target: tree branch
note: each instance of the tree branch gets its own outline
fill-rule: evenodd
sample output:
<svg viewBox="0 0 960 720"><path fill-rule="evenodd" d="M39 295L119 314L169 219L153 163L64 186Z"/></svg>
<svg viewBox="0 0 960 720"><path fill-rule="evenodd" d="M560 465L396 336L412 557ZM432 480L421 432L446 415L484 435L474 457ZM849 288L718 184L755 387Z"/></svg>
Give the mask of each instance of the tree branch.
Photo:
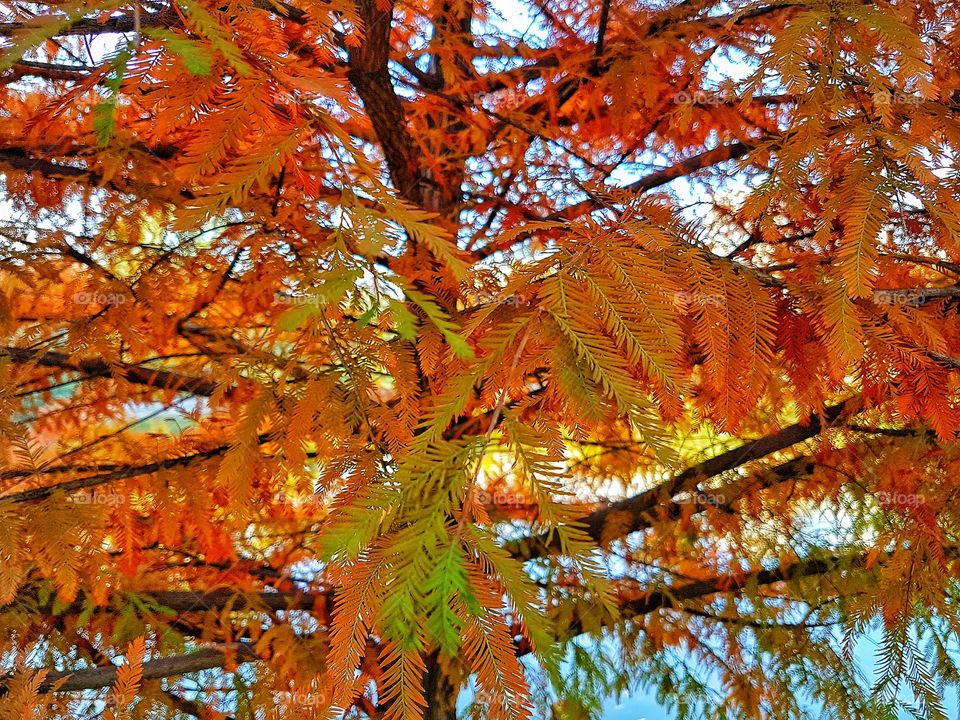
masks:
<svg viewBox="0 0 960 720"><path fill-rule="evenodd" d="M734 142L693 156L668 167L649 174L628 185L624 189L640 194L668 183L677 178L689 175L697 171L726 161L744 156L750 151L751 146L742 142ZM546 221L567 220L574 220L600 207L594 197L568 206L541 219ZM498 252L503 251L530 238L534 233L532 231L509 235L506 243L492 243L476 250L472 254L476 260L483 260Z"/></svg>
<svg viewBox="0 0 960 720"><path fill-rule="evenodd" d="M401 196L418 203L423 202L420 184L421 174L415 146L408 129L403 106L391 82L388 70L393 3L386 4L373 0L358 0L358 8L365 30L365 38L361 45L350 48L348 77L361 99L383 151L392 178Z"/></svg>
<svg viewBox="0 0 960 720"><path fill-rule="evenodd" d="M35 173L50 179L77 182L92 187L105 187L120 193L134 193L135 187L123 187L112 180L104 183L104 178L99 172L87 168L61 164L33 156L23 148L17 147L0 148L0 173L4 168L29 173ZM193 200L197 198L190 189L182 188L173 192L166 199L170 202L177 200ZM171 188L162 185L148 186L140 186L157 192L160 196L166 191L171 193Z"/></svg>
<svg viewBox="0 0 960 720"><path fill-rule="evenodd" d="M278 591L247 594L227 589L202 592L194 591L142 591L135 594L146 602L153 603L178 613L209 610L219 610L229 606L234 610L261 610L280 611L300 609L305 610L321 610L328 613L332 610L332 593L324 591L314 592L300 592ZM42 611L51 610L54 605L38 606L39 596L36 589L20 590L12 601L0 609L21 606ZM88 599L81 592L69 606L61 609L59 613L82 612Z"/></svg>
<svg viewBox="0 0 960 720"><path fill-rule="evenodd" d="M847 558L831 557L826 559L804 560L776 568L758 570L737 575L717 576L684 584L672 590L657 590L642 597L621 602L621 619L631 619L665 608L677 608L682 601L700 599L716 594L738 592L751 585L766 586L801 578L821 576L840 570L862 568L866 559L865 554ZM231 658L239 664L255 661L259 659L246 643L230 643L202 649L196 652L149 661L143 664L143 677L148 680L181 675L193 672L224 667ZM49 673L40 686L39 692L50 692L57 681L66 680L57 690L63 692L110 687L116 680L117 666L110 666ZM567 640L585 633L582 621L574 616L562 633L560 639ZM527 641L517 641L515 650L519 656L531 653L532 649ZM6 693L6 684L0 680L0 698ZM154 593L155 599L164 594Z"/></svg>
<svg viewBox="0 0 960 720"><path fill-rule="evenodd" d="M227 643L216 646L204 648L192 653L161 658L143 663L143 680L151 680L181 675L204 670L222 668L232 660L238 664L252 662L258 659L250 646L244 643ZM67 671L60 671L48 673L38 688L38 692L51 692L58 681L63 681L55 690L61 692L96 689L111 687L117 680L117 666L106 666ZM6 684L0 684L0 697L6 694Z"/></svg>
<svg viewBox="0 0 960 720"><path fill-rule="evenodd" d="M823 416L813 416L807 422L797 423L772 434L747 443L690 467L674 476L671 480L634 496L610 504L578 520L591 538L599 544L603 544L649 526L650 521L655 519L655 510L663 501L671 499L679 493L696 489L699 482L816 436L825 424L859 410L862 401L859 395L825 409ZM538 535L506 543L505 548L515 557L531 559L559 551L561 546L556 534L543 533Z"/></svg>
<svg viewBox="0 0 960 720"><path fill-rule="evenodd" d="M140 365L116 365L97 359L90 359L74 361L65 353L51 352L42 353L32 350L10 347L0 348L0 357L7 357L18 363L35 363L36 365L83 373L89 378L106 377L125 380L130 383L148 386L167 391L181 392L208 397L214 394L218 386L216 382L186 375L171 371L151 369Z"/></svg>

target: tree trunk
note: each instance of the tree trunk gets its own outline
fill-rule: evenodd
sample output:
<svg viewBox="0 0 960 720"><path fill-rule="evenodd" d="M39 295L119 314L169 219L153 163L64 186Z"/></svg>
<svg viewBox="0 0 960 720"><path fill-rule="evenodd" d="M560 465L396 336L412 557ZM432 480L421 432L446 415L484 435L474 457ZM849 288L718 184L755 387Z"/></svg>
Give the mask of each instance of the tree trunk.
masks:
<svg viewBox="0 0 960 720"><path fill-rule="evenodd" d="M423 720L455 720L460 681L450 674L456 672L455 661L441 660L437 653L433 653L427 661L427 672L424 685L424 693L428 704Z"/></svg>

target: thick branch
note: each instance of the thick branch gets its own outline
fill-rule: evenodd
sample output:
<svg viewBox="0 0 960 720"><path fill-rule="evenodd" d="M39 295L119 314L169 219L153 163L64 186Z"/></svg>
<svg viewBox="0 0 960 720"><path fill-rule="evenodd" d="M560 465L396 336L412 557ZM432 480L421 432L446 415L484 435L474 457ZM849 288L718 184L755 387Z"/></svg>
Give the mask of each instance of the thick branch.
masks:
<svg viewBox="0 0 960 720"><path fill-rule="evenodd" d="M19 503L47 499L57 492L67 493L101 486L110 483L178 467L185 467L225 454L230 447L228 443L198 453L156 461L142 465L124 467L105 473L72 480L50 486L38 487L6 495L0 496L0 503ZM261 443L268 441L267 436L262 436L257 439ZM28 477L31 473L25 473Z"/></svg>
<svg viewBox="0 0 960 720"><path fill-rule="evenodd" d="M232 660L237 663L254 662L257 658L250 646L242 643L229 643L213 647L209 647L187 654L161 658L143 663L143 680L149 680L181 675L211 669L222 668ZM39 687L39 692L50 692L58 681L65 680L56 690L62 692L106 688L113 685L117 678L117 666L88 668L72 671L61 671L48 673ZM6 692L6 687L0 684L0 697Z"/></svg>
<svg viewBox="0 0 960 720"><path fill-rule="evenodd" d="M350 50L348 77L361 99L382 148L392 178L401 196L418 203L422 201L420 182L421 176L415 144L408 130L403 106L391 82L387 65L389 58L393 5L371 0L359 0L358 7L365 31L364 43Z"/></svg>
<svg viewBox="0 0 960 720"><path fill-rule="evenodd" d="M687 583L670 590L658 590L637 598L620 602L620 620L630 620L663 609L680 608L683 601L703 600L713 595L725 593L737 593L751 586L764 587L802 578L809 578L828 575L834 572L863 568L866 561L866 553L843 558L835 556L823 559L804 560L770 569L761 569L743 573L712 577ZM567 640L586 633L582 622L575 614L561 634L561 639ZM522 656L533 651L527 642L522 641L517 644L517 655Z"/></svg>
<svg viewBox="0 0 960 720"><path fill-rule="evenodd" d="M28 151L20 147L0 147L0 172L6 169L41 175L46 178L76 182L91 187L105 187L120 193L133 193L138 191L147 190L158 196L154 199L172 202L196 199L195 194L187 188L174 189L161 185L136 185L132 182L125 185L112 180L105 183L102 174L88 168L62 164L35 157Z"/></svg>
<svg viewBox="0 0 960 720"><path fill-rule="evenodd" d="M6 80L16 80L25 76L31 76L42 77L49 80L79 81L88 78L94 68L84 66L55 63L48 63L29 61L21 61L13 64L9 73L1 79Z"/></svg>
<svg viewBox="0 0 960 720"><path fill-rule="evenodd" d="M164 28L181 27L183 23L178 13L167 9L153 13L141 11L138 17L133 14L115 14L105 19L95 18L82 18L58 30L54 36L98 35L135 32L139 29L163 27ZM297 24L304 24L309 20L306 12L285 2L274 0L253 0L252 7L272 13ZM36 24L13 21L15 22L0 23L0 37L10 37L19 33L35 28Z"/></svg>
<svg viewBox="0 0 960 720"><path fill-rule="evenodd" d="M714 594L739 592L752 584L759 586L766 586L801 578L820 576L846 568L855 569L863 566L866 556L857 556L845 560L837 557L821 560L812 560L800 561L789 565L730 576L719 576L682 585L671 591L658 591L641 598L621 604L621 610L623 617L628 619L650 613L658 609L677 607L681 601L704 598Z"/></svg>
<svg viewBox="0 0 960 720"><path fill-rule="evenodd" d="M102 177L97 173L85 168L53 163L49 161L32 157L20 148L5 148L0 150L0 168L5 167L31 173L38 173L48 178L83 181L97 187L102 181Z"/></svg>
<svg viewBox="0 0 960 720"><path fill-rule="evenodd" d="M319 609L329 614L332 607L332 594L328 592L262 592L250 594L239 593L228 589L203 592L191 591L160 591L137 593L145 601L149 601L177 613L211 610L220 610L229 606L233 610L260 610L281 611L298 609L303 610L314 610ZM39 597L35 589L20 591L15 599L5 607L13 607L18 606L30 608L38 603ZM86 599L82 592L68 607L60 609L60 613L81 612L84 608Z"/></svg>
<svg viewBox="0 0 960 720"><path fill-rule="evenodd" d="M621 618L629 619L644 615L659 609L677 607L681 601L706 598L714 594L738 592L751 585L766 586L801 578L827 575L832 572L864 567L865 555L858 555L847 559L836 557L819 560L807 560L776 568L758 570L737 575L719 576L684 584L671 591L657 591L633 600L621 602ZM203 649L193 653L154 660L143 664L143 679L156 679L224 667L231 658L238 664L254 661L258 659L249 646L242 643L231 643ZM48 674L40 687L40 692L50 692L57 681L66 678L57 691L74 691L109 687L116 681L117 667L112 666L83 669L72 672L62 671ZM574 616L562 634L564 640L585 633L580 620ZM528 643L522 641L517 644L517 655L526 655L533 651ZM0 698L6 693L6 687L0 682Z"/></svg>
<svg viewBox="0 0 960 720"><path fill-rule="evenodd" d="M153 369L137 365L112 365L100 359L89 359L74 361L66 354L55 352L43 353L20 348L8 347L0 349L0 357L5 356L18 363L34 363L41 366L83 373L86 377L109 377L163 390L188 393L194 395L210 396L216 391L218 383L170 371Z"/></svg>
<svg viewBox="0 0 960 720"><path fill-rule="evenodd" d="M684 470L665 483L634 496L610 504L589 514L580 520L586 531L596 542L603 544L649 526L659 505L670 500L679 493L696 489L699 482L816 436L825 424L860 409L861 400L858 395L826 409L822 416L814 416L806 422L795 424L726 452ZM506 548L516 557L530 559L561 550L556 534L543 534L506 544Z"/></svg>

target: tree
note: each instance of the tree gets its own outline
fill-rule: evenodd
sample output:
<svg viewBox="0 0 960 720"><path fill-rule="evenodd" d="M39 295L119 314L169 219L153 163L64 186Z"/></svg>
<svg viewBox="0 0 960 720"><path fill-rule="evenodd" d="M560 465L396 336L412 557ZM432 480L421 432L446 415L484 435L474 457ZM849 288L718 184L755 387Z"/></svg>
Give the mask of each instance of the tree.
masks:
<svg viewBox="0 0 960 720"><path fill-rule="evenodd" d="M960 679L956 662L960 448L957 444L960 268L960 6L934 0L531 1L525 32L474 0L184 0L138 3L70 1L4 5L0 161L3 177L0 342L0 717L287 717L454 718L458 697L476 717L592 717L606 695L645 684L686 717L892 717L904 702L920 717L943 718L943 690ZM880 632L877 684L863 681L851 657L856 639Z"/></svg>

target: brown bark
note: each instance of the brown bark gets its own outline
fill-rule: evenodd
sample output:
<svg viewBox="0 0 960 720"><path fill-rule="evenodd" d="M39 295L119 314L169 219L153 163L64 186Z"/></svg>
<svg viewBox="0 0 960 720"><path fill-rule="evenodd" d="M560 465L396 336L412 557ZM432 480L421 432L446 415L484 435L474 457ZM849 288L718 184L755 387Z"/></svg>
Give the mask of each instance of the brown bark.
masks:
<svg viewBox="0 0 960 720"><path fill-rule="evenodd" d="M454 678L454 669L441 659L437 653L433 653L427 660L427 672L424 682L424 693L428 704L424 714L424 720L456 720L456 709L460 686L459 678Z"/></svg>
<svg viewBox="0 0 960 720"><path fill-rule="evenodd" d="M383 151L388 168L401 197L416 203L422 202L421 175L415 147L408 129L403 106L393 87L388 71L393 3L384 8L375 0L359 0L358 9L364 25L365 33L364 42L350 51L348 77L360 97Z"/></svg>
<svg viewBox="0 0 960 720"><path fill-rule="evenodd" d="M143 663L143 679L148 680L181 675L193 672L224 667L232 657L238 663L251 662L257 658L249 646L241 643L230 643L212 647L204 648L192 653L161 658ZM39 692L49 692L55 689L61 692L103 688L112 686L117 680L117 666L112 665L69 671L49 672L39 686ZM0 697L6 694L6 685L0 682Z"/></svg>
<svg viewBox="0 0 960 720"><path fill-rule="evenodd" d="M718 593L739 592L752 584L766 586L801 578L811 578L849 569L858 569L864 566L866 554L844 558L836 557L798 562L772 569L762 569L734 576L717 576L681 585L669 592L658 591L621 603L622 618L628 619L666 608L676 608L685 600L698 600ZM144 663L144 678L148 680L176 676L198 671L224 667L231 659L238 664L255 661L257 657L247 644L230 643L204 648L192 653L156 659ZM456 699L463 679L454 667L442 663L435 655L430 658L424 687L429 704L427 720L451 720L455 719ZM67 678L57 691L71 691L109 687L116 681L116 666L49 673L40 687L41 692L51 692L56 681ZM581 622L574 616L562 634L568 639L584 632ZM522 656L532 651L524 643L517 646L517 654ZM0 677L0 698L6 693L5 683Z"/></svg>
<svg viewBox="0 0 960 720"><path fill-rule="evenodd" d="M218 384L213 381L164 370L156 370L138 365L123 365L111 364L99 359L72 360L68 355L56 352L40 353L26 349L9 347L0 349L0 356L5 356L18 363L31 362L41 366L83 373L87 378L102 377L111 377L125 380L130 383L148 386L159 389L205 396L210 396L216 391Z"/></svg>
<svg viewBox="0 0 960 720"><path fill-rule="evenodd" d="M655 519L657 507L679 493L694 490L700 481L789 447L819 434L824 425L858 409L861 402L859 395L825 409L822 417L814 416L807 421L794 424L774 433L745 444L690 467L674 476L670 481L641 493L598 509L580 520L590 537L599 543L604 543L649 526L650 522ZM516 557L531 559L559 550L559 540L555 534L544 534L505 544L506 548ZM615 525L615 534L608 529Z"/></svg>

